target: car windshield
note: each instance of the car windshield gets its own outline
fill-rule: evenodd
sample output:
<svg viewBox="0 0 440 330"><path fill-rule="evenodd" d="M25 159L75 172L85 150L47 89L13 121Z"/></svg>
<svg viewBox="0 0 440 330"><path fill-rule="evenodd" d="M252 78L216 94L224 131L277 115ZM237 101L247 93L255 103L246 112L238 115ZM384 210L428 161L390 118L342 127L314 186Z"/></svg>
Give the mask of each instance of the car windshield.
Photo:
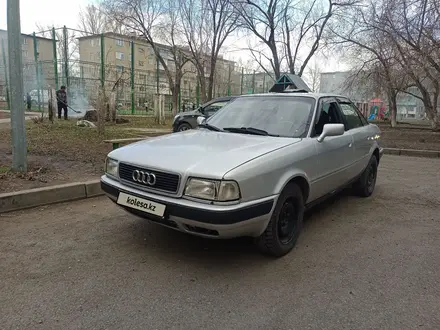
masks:
<svg viewBox="0 0 440 330"><path fill-rule="evenodd" d="M217 128L230 132L246 134L269 135L287 137L303 137L307 134L306 130L313 110L315 101L312 97L268 95L266 96L249 96L238 98L226 105L213 116L207 120L208 124Z"/></svg>

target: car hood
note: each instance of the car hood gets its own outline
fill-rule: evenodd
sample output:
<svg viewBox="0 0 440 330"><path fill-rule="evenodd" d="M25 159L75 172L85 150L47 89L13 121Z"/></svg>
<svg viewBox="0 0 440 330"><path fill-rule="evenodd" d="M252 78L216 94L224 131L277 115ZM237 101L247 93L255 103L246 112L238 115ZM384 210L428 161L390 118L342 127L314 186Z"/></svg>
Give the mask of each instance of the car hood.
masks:
<svg viewBox="0 0 440 330"><path fill-rule="evenodd" d="M108 156L117 160L139 166L179 173L212 178L221 178L228 171L248 161L275 150L300 141L302 139L250 135L244 134L208 131L198 129L165 135L134 143L112 151Z"/></svg>
<svg viewBox="0 0 440 330"><path fill-rule="evenodd" d="M178 113L180 117L187 116L194 116L198 115L197 116L201 115L201 112L197 110L193 110L191 111L187 111Z"/></svg>

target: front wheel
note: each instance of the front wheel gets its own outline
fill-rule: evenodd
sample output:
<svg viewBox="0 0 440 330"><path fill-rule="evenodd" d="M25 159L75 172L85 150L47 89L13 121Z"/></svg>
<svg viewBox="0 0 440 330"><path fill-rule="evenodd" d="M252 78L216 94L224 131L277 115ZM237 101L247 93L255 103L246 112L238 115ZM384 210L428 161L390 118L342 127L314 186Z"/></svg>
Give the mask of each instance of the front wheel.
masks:
<svg viewBox="0 0 440 330"><path fill-rule="evenodd" d="M179 125L177 131L185 131L191 129L191 126L187 123L183 123Z"/></svg>
<svg viewBox="0 0 440 330"><path fill-rule="evenodd" d="M299 186L294 183L290 183L285 188L279 197L274 211L267 227L263 234L256 239L256 245L262 253L277 257L281 257L287 254L293 249L301 231L304 212L304 201L302 192Z"/></svg>
<svg viewBox="0 0 440 330"><path fill-rule="evenodd" d="M378 162L376 156L373 155L370 160L366 168L358 180L353 187L355 194L361 197L367 197L371 196L374 190L376 182L377 174Z"/></svg>

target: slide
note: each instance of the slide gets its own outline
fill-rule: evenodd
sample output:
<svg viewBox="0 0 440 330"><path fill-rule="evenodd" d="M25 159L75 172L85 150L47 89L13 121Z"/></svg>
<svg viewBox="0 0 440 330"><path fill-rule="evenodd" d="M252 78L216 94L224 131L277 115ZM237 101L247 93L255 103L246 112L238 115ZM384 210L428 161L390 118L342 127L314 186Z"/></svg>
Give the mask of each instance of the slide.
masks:
<svg viewBox="0 0 440 330"><path fill-rule="evenodd" d="M368 118L368 120L374 120L375 118L375 114L373 113L372 112Z"/></svg>

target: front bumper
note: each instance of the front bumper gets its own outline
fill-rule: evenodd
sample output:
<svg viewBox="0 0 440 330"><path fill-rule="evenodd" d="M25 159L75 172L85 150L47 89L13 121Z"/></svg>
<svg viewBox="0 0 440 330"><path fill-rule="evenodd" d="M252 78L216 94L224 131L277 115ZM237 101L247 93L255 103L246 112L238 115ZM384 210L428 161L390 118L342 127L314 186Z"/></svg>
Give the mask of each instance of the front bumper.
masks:
<svg viewBox="0 0 440 330"><path fill-rule="evenodd" d="M381 159L384 153L384 149L385 148L381 147L379 149L379 161Z"/></svg>
<svg viewBox="0 0 440 330"><path fill-rule="evenodd" d="M233 205L227 205L223 206L199 203L180 198L175 198L153 194L124 185L115 180L111 179L104 175L101 178L101 188L110 199L116 203L120 192L125 193L135 197L146 199L166 206L164 215L160 217L124 205L116 204L129 212L157 223L177 230L199 236L214 238L229 238L245 236L258 237L266 228L274 208L277 196L273 196L251 202Z"/></svg>

